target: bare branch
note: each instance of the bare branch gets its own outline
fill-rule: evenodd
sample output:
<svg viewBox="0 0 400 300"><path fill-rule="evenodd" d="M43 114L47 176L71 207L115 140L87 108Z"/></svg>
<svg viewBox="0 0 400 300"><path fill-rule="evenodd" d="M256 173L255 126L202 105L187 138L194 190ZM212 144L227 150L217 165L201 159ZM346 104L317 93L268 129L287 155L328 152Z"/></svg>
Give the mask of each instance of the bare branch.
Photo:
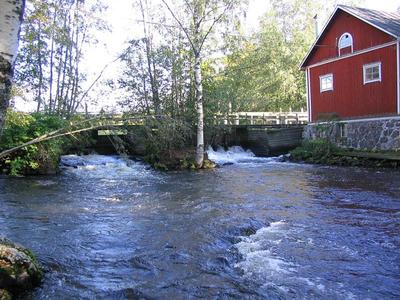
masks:
<svg viewBox="0 0 400 300"><path fill-rule="evenodd" d="M177 22L182 30L185 34L191 46L194 51L198 51L197 50L191 38L189 33L185 27L184 27L182 23L176 15L172 10L165 0L161 0L167 8L173 17Z"/></svg>
<svg viewBox="0 0 400 300"><path fill-rule="evenodd" d="M189 10L193 13L193 9L190 4L188 0L184 0Z"/></svg>
<svg viewBox="0 0 400 300"><path fill-rule="evenodd" d="M222 18L228 10L232 5L234 0L231 0L225 7L225 8L221 14L216 18L215 18L213 22L210 26L203 38L200 44L199 50L200 52L208 36L211 32L213 28Z"/></svg>
<svg viewBox="0 0 400 300"><path fill-rule="evenodd" d="M126 122L132 120L141 121L145 119L151 118L164 117L161 115L155 115L153 116L143 116L123 118L103 117L97 117L72 124L68 127L61 128L59 129L43 135L32 140L15 147L6 150L0 153L0 159L14 152L24 148L28 146L36 144L57 138L66 136L75 135L73 134L104 128L120 126L117 124L122 121L122 122ZM89 122L88 127L77 129L73 129L70 127L75 127ZM89 123L90 121L95 121L100 122L95 125ZM109 120L112 122L109 124L102 122ZM69 131L65 131L69 129Z"/></svg>
<svg viewBox="0 0 400 300"><path fill-rule="evenodd" d="M148 21L142 20L135 20L135 22L150 24L155 25L160 25L165 27L178 28L182 28L179 26L175 25L165 24L157 22Z"/></svg>
<svg viewBox="0 0 400 300"><path fill-rule="evenodd" d="M78 102L78 105L82 103L82 102L86 97L90 91L102 76L104 72L109 66L117 61L122 58L125 54L125 52L124 52L115 59L112 61L106 64L100 72L96 78L89 87L83 94Z"/></svg>
<svg viewBox="0 0 400 300"><path fill-rule="evenodd" d="M4 151L0 153L0 158L26 147L35 144L43 142L60 137L71 135L73 135L77 133L88 131L104 127L104 125L96 125L98 126L94 126L86 128L59 134L48 136L41 137L23 144L10 149Z"/></svg>

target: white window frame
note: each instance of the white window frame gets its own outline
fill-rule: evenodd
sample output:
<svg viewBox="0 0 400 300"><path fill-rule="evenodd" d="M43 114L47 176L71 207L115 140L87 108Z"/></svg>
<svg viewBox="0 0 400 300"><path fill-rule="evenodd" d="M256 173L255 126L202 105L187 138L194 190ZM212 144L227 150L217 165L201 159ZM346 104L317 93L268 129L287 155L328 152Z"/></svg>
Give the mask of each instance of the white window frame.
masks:
<svg viewBox="0 0 400 300"><path fill-rule="evenodd" d="M347 32L343 34L342 34L338 41L338 44L339 56L341 56L341 50L349 47L351 48L351 53L353 53L353 38L351 34ZM346 35L349 36L350 43L349 45L341 46L341 42Z"/></svg>
<svg viewBox="0 0 400 300"><path fill-rule="evenodd" d="M320 93L328 91L333 91L334 87L333 89L334 83L334 78L333 73L329 73L329 74L322 75L319 77L320 81ZM327 78L328 78L330 77L332 82L332 86L328 88L324 88L323 90L322 85L322 81Z"/></svg>
<svg viewBox="0 0 400 300"><path fill-rule="evenodd" d="M381 62L376 62L374 63L364 64L363 67L363 84L365 85L369 83L377 82L381 82L382 80L382 69ZM375 67L379 67L379 78L370 80L367 80L366 75L366 70L369 68L373 68Z"/></svg>

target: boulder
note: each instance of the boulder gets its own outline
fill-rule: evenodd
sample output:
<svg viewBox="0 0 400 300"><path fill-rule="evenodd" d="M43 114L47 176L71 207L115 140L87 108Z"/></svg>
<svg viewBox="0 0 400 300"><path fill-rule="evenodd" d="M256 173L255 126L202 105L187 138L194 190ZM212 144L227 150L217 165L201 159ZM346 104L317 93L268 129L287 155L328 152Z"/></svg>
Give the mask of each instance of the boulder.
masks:
<svg viewBox="0 0 400 300"><path fill-rule="evenodd" d="M9 292L13 294L17 294L37 286L41 282L43 275L40 265L31 251L4 238L0 238L0 300L5 299L10 296Z"/></svg>
<svg viewBox="0 0 400 300"><path fill-rule="evenodd" d="M11 295L8 291L0 289L0 300L10 300L12 299Z"/></svg>

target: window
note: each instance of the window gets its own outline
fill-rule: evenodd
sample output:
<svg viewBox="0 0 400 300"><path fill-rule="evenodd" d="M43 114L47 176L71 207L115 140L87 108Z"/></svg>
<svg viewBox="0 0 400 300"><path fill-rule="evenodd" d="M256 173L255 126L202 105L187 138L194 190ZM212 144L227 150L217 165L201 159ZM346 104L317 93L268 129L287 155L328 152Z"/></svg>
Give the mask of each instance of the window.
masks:
<svg viewBox="0 0 400 300"><path fill-rule="evenodd" d="M341 138L347 138L348 136L348 131L347 124L342 124L344 123L340 124L340 134Z"/></svg>
<svg viewBox="0 0 400 300"><path fill-rule="evenodd" d="M323 92L333 90L333 74L325 74L327 75L320 76L320 92Z"/></svg>
<svg viewBox="0 0 400 300"><path fill-rule="evenodd" d="M363 72L364 84L375 82L380 82L381 80L381 63L379 62L375 63L368 64L363 66Z"/></svg>
<svg viewBox="0 0 400 300"><path fill-rule="evenodd" d="M346 48L350 47L350 53L354 52L353 51L353 39L350 33L344 33L339 39L338 43L339 55L340 57L341 53L341 50ZM346 53L348 53L347 51Z"/></svg>

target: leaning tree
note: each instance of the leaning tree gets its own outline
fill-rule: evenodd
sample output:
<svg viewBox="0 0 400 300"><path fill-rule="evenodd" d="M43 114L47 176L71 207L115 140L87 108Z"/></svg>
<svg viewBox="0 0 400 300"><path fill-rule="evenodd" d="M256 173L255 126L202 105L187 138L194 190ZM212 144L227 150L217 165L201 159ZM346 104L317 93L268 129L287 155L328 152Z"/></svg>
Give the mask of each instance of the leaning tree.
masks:
<svg viewBox="0 0 400 300"><path fill-rule="evenodd" d="M14 62L17 52L20 28L25 4L25 0L2 0L0 3L0 137L4 125L6 113L9 104L11 89Z"/></svg>

